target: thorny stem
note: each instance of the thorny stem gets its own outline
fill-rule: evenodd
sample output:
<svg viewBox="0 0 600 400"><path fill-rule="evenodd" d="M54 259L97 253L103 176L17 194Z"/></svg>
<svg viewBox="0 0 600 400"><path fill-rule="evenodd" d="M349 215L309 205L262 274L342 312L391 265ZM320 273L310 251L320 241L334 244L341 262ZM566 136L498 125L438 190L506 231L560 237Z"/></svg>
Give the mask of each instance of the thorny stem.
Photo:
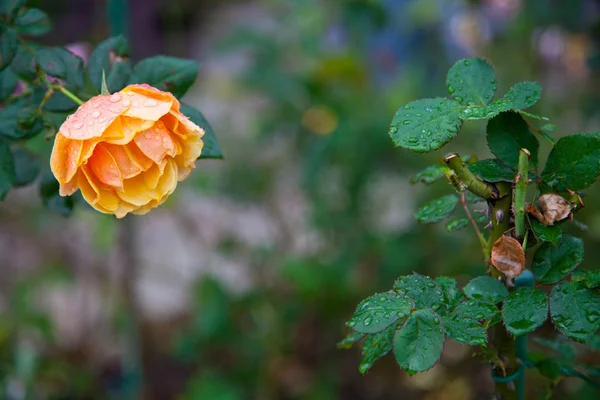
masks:
<svg viewBox="0 0 600 400"><path fill-rule="evenodd" d="M525 214L525 194L528 178L529 159L530 155L529 150L522 148L519 153L518 170L518 174L516 178L516 184L514 194L514 206L513 204L515 220L515 234L518 239L522 238L526 235Z"/></svg>
<svg viewBox="0 0 600 400"><path fill-rule="evenodd" d="M472 216L468 208L466 198L464 192L460 195L460 201L463 208L469 220L472 225L479 240L485 259L487 252L487 242L485 238L478 227L476 222Z"/></svg>
<svg viewBox="0 0 600 400"><path fill-rule="evenodd" d="M495 190L495 186L485 182L474 175L467 167L459 155L455 153L446 157L444 161L452 170L460 182L462 186L474 194L485 199L496 199L499 197L499 193Z"/></svg>

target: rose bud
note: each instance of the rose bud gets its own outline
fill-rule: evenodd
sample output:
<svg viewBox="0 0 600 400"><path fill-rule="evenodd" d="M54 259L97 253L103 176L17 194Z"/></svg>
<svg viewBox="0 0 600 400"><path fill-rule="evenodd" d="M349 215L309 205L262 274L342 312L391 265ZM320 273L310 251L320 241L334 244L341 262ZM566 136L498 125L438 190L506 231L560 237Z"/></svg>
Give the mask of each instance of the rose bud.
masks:
<svg viewBox="0 0 600 400"><path fill-rule="evenodd" d="M176 187L178 181L185 179L195 165L195 160L200 156L203 146L202 137L205 131L180 113L180 103L171 93L163 92L147 84L129 86L111 95L99 95L82 104L76 112L68 117L57 133L51 157L51 169L60 184L60 196L69 196L79 188L85 200L96 210L121 218L130 213L141 215L163 203Z"/></svg>

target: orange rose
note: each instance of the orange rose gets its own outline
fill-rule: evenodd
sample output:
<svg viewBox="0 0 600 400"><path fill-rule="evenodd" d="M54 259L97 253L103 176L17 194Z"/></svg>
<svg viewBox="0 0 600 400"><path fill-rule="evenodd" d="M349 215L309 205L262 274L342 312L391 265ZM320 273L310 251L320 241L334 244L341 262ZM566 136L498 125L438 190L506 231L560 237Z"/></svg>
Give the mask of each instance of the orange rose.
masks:
<svg viewBox="0 0 600 400"><path fill-rule="evenodd" d="M180 112L180 103L171 93L163 92L148 85L129 85L117 94L96 96L85 103L64 122L56 136L51 159L51 169L60 184L60 196L67 196L80 189L85 200L98 211L122 217L129 213L143 214L163 203L174 190L178 182L187 177L201 153L203 145L201 138L205 132Z"/></svg>

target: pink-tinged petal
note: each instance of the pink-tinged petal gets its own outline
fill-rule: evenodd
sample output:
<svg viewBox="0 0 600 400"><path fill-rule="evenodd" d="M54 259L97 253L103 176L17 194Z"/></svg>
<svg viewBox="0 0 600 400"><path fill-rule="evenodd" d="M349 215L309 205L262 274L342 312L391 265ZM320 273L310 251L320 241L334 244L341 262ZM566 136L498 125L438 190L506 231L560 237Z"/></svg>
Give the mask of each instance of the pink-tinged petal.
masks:
<svg viewBox="0 0 600 400"><path fill-rule="evenodd" d="M103 137L105 141L112 144L123 145L130 143L137 134L151 128L155 122L148 120L143 120L136 118L122 116L113 122L107 129Z"/></svg>
<svg viewBox="0 0 600 400"><path fill-rule="evenodd" d="M123 179L128 179L133 177L137 175L143 171L140 165L133 161L129 154L125 149L125 147L107 143L105 143L101 146L108 151L114 160L120 172L120 177Z"/></svg>
<svg viewBox="0 0 600 400"><path fill-rule="evenodd" d="M188 177L192 170L192 168L190 168L182 167L178 165L177 167L178 181L182 181Z"/></svg>
<svg viewBox="0 0 600 400"><path fill-rule="evenodd" d="M143 94L132 91L127 91L123 90L122 92L124 97L128 98L131 102L131 106L123 114L124 116L136 118L143 120L156 121L169 112L173 104L171 100L167 101L147 96Z"/></svg>
<svg viewBox="0 0 600 400"><path fill-rule="evenodd" d="M122 180L119 168L117 163L108 150L107 150L101 142L96 147L92 156L88 161L87 165L96 176L101 183L117 188L122 188Z"/></svg>
<svg viewBox="0 0 600 400"><path fill-rule="evenodd" d="M80 169L83 173L79 175L79 179L78 183L83 196L90 205L96 209L103 212L114 213L118 208L120 200L113 190L107 190L103 184L99 181L91 170L85 165Z"/></svg>
<svg viewBox="0 0 600 400"><path fill-rule="evenodd" d="M180 108L180 104L176 97L172 95L172 93L159 90L147 84L134 84L130 85L123 89L123 92L128 92L130 91L136 93L141 94L147 97L154 98L161 101L167 102L172 101L172 107L171 109L178 112Z"/></svg>
<svg viewBox="0 0 600 400"><path fill-rule="evenodd" d="M176 112L170 112L171 115L176 118L179 123L175 128L174 132L181 136L185 138L189 135L195 136L199 138L202 138L205 132L203 128L200 127L193 122L186 116L180 113Z"/></svg>
<svg viewBox="0 0 600 400"><path fill-rule="evenodd" d="M58 131L66 137L72 139L84 140L102 136L109 125L123 113L124 113L132 102L120 93L115 93L108 96L97 96L92 98L78 108L76 112L68 117Z"/></svg>
<svg viewBox="0 0 600 400"><path fill-rule="evenodd" d="M59 192L60 196L69 196L76 192L79 188L78 183L78 176L81 172L79 171L78 170L70 181L60 185L60 187Z"/></svg>
<svg viewBox="0 0 600 400"><path fill-rule="evenodd" d="M138 165L144 172L156 164L142 152L135 142L132 142L123 147L124 151L125 151L134 164Z"/></svg>
<svg viewBox="0 0 600 400"><path fill-rule="evenodd" d="M82 152L83 142L78 140L72 140L67 138L60 133L57 133L55 139L54 145L50 160L51 170L61 185L71 181L75 174L80 164L81 152Z"/></svg>
<svg viewBox="0 0 600 400"><path fill-rule="evenodd" d="M161 121L158 121L153 127L137 135L134 140L142 152L149 158L155 162L158 163L162 162L166 155L175 156L176 154L176 146L171 136Z"/></svg>

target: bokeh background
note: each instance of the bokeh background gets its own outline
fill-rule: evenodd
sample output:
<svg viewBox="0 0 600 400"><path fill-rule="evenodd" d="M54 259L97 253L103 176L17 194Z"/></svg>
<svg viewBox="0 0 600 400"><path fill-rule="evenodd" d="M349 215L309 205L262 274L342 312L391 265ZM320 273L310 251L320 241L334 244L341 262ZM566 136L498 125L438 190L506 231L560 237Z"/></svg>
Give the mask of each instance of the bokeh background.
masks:
<svg viewBox="0 0 600 400"><path fill-rule="evenodd" d="M440 363L430 371L410 378L387 356L364 377L357 371L361 349L339 350L335 345L347 332L343 325L363 297L390 288L396 277L416 271L434 276L453 275L462 283L485 272L476 240L470 229L450 234L441 226L418 226L412 214L420 203L451 190L450 185L412 186L408 181L420 169L457 150L487 158L485 123L467 122L457 139L442 150L421 157L393 148L386 129L397 107L413 99L445 95L445 73L456 59L482 55L496 68L499 95L519 80L537 80L544 88L542 101L531 111L552 117L557 135L600 130L600 5L594 0L266 0L244 1L194 0L36 0L30 2L52 14L54 29L42 42L68 46L84 58L95 44L120 30L130 38L133 59L162 53L201 61L201 73L185 100L202 110L215 129L226 159L202 161L164 206L145 216L119 220L94 212L81 202L70 218L52 214L41 206L36 187L14 190L0 207L0 399L308 399L407 399L448 400L489 399L492 387L489 367L472 358L473 349L448 340ZM567 228L586 239L586 267L596 268L600 253L600 189L590 189L580 220L588 229ZM551 399L598 399L600 393L592 386L574 378L561 381ZM542 398L548 383L538 373L528 370L528 399ZM597 351L586 351L585 362L600 364ZM541 333L551 339L557 334L547 325Z"/></svg>

